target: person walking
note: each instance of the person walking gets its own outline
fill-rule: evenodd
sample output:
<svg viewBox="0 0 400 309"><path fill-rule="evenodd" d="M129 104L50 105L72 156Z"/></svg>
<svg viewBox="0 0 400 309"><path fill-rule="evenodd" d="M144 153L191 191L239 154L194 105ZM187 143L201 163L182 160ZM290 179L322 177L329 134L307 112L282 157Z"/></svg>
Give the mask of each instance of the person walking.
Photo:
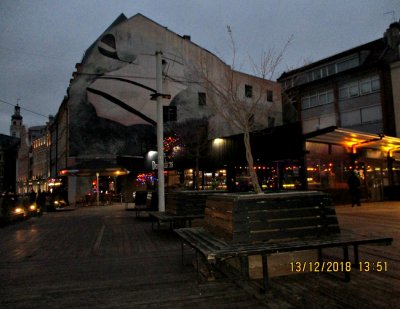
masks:
<svg viewBox="0 0 400 309"><path fill-rule="evenodd" d="M45 211L47 212L46 205L46 195L45 191L41 191L41 189L39 189L38 194L36 199L37 205L40 211L39 210L39 214L43 214L41 213Z"/></svg>
<svg viewBox="0 0 400 309"><path fill-rule="evenodd" d="M348 179L348 184L349 190L351 197L352 207L354 207L354 205L361 206L360 197L360 192L359 187L361 186L361 182L357 175L356 175L355 171L352 171Z"/></svg>
<svg viewBox="0 0 400 309"><path fill-rule="evenodd" d="M34 203L36 200L36 196L37 196L35 191L32 189L34 188L32 188L29 194L29 201L30 203Z"/></svg>

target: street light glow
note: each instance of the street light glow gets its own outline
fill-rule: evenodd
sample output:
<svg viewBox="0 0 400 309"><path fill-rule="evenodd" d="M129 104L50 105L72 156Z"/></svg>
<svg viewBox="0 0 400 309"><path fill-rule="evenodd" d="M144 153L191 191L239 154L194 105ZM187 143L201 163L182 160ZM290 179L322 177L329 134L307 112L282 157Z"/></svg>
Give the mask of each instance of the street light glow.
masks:
<svg viewBox="0 0 400 309"><path fill-rule="evenodd" d="M213 145L216 146L221 146L223 144L224 140L225 139L220 138L216 138L215 140L214 138Z"/></svg>

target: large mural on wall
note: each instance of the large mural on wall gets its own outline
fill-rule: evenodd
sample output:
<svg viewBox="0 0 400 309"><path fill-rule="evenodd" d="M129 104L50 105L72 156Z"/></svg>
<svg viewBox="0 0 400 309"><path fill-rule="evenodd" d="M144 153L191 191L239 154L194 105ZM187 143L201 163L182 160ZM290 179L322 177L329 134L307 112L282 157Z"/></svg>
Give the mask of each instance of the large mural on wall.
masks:
<svg viewBox="0 0 400 309"><path fill-rule="evenodd" d="M87 51L69 91L70 156L87 157L114 157L118 155L140 155L155 147L156 102L151 99L151 95L156 87L156 67L155 52L158 47L156 42L143 42L141 35L136 35L130 31L133 27L116 25L103 36L111 35L115 39L114 44L106 44L99 39ZM166 49L163 53L163 69L173 78L163 79L163 92L171 95L172 99L187 87L181 82L177 82L172 79L182 80L183 72L183 64L177 53ZM107 49L113 48L121 58L117 59L111 53L107 55ZM164 105L169 105L172 101L165 101ZM106 52L102 52L101 48L105 46ZM127 20L122 20L121 25L125 24Z"/></svg>
<svg viewBox="0 0 400 309"><path fill-rule="evenodd" d="M163 100L163 105L176 106L178 122L194 118L209 119L209 138L229 135L230 131L229 124L224 123L208 106L199 104L198 93L203 91L199 85L192 81L193 62L205 61L212 72L224 71L228 66L217 57L193 43L187 38L180 36L139 14L129 19L121 15L86 52L69 90L68 108L69 112L69 157L91 158L96 157L107 157L114 158L119 155L143 155L147 150L155 149L156 139L155 128L157 116L156 111L156 101L150 99L155 92L156 86L156 51L162 50L163 93L171 96L171 100Z"/></svg>

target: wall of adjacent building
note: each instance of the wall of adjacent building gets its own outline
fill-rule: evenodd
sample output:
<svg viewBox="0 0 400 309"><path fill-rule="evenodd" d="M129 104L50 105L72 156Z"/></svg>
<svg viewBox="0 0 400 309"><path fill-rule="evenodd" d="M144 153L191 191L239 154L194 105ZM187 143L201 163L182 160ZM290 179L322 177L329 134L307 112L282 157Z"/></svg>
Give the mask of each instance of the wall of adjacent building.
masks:
<svg viewBox="0 0 400 309"><path fill-rule="evenodd" d="M391 69L392 89L393 95L394 111L396 127L396 136L400 138L400 61L398 61L391 64Z"/></svg>
<svg viewBox="0 0 400 309"><path fill-rule="evenodd" d="M30 168L30 144L28 132L24 129L23 129L18 152L17 162L17 192L21 194L28 192L28 185L30 177L29 172Z"/></svg>

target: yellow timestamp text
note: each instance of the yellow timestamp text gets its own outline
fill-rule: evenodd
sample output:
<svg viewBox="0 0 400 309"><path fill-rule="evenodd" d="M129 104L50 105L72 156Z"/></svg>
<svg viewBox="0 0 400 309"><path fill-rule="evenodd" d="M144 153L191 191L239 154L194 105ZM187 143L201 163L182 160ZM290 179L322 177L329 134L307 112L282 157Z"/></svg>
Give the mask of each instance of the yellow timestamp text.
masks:
<svg viewBox="0 0 400 309"><path fill-rule="evenodd" d="M388 270L388 262L386 261L360 261L358 265L359 267L359 271L362 272L387 272Z"/></svg>
<svg viewBox="0 0 400 309"><path fill-rule="evenodd" d="M349 261L307 261L306 262L302 261L295 261L290 263L291 271L299 273L300 272L350 272L352 269L352 263Z"/></svg>

